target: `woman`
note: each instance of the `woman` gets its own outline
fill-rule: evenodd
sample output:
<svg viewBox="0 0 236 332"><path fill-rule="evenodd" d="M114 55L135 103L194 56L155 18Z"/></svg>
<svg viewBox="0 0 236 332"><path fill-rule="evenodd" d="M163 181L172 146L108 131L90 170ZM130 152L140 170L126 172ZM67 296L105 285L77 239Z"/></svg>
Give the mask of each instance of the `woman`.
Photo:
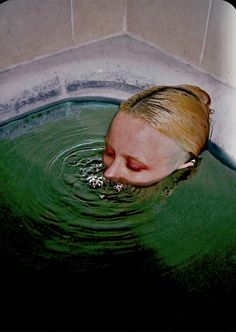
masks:
<svg viewBox="0 0 236 332"><path fill-rule="evenodd" d="M143 91L133 96L121 104L120 110L113 119L110 125L105 139L106 147L103 156L103 161L105 168L104 175L109 181L143 187L151 185L159 181L178 170L193 168L197 158L205 148L209 137L210 117L211 111L209 107L211 101L209 95L197 86L187 85L179 85L177 86L158 86Z"/></svg>

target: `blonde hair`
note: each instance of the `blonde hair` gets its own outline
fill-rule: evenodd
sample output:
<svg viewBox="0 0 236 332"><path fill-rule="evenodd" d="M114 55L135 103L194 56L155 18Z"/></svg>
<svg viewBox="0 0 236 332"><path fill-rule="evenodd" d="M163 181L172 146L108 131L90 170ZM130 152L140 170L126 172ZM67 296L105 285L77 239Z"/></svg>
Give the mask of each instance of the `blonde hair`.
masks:
<svg viewBox="0 0 236 332"><path fill-rule="evenodd" d="M204 149L208 140L210 127L210 118L211 110L209 106L211 102L210 96L203 90L196 86L190 85L178 85L176 86L156 86L138 93L122 103L120 107L120 111L133 114L144 119L157 129L160 133L176 141L184 148L186 152L190 153L195 156L198 156Z"/></svg>

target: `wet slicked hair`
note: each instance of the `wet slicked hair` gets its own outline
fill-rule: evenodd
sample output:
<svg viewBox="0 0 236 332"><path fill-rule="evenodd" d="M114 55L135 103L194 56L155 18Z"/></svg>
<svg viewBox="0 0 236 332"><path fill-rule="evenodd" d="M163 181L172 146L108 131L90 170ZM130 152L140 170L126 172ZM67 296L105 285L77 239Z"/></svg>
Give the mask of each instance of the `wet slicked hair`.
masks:
<svg viewBox="0 0 236 332"><path fill-rule="evenodd" d="M210 115L212 112L209 106L211 102L210 96L203 90L196 86L190 85L179 85L175 86L156 86L138 93L125 101L121 104L120 111L132 114L136 116L144 119L148 122L162 134L179 143L184 149L184 150L192 155L197 156L203 151L206 146L209 137L210 123Z"/></svg>

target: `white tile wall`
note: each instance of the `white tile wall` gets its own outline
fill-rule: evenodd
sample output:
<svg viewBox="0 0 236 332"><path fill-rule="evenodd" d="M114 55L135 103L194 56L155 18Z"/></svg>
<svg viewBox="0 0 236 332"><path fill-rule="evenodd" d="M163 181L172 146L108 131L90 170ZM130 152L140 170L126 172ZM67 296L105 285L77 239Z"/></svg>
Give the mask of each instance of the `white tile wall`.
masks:
<svg viewBox="0 0 236 332"><path fill-rule="evenodd" d="M225 1L221 0L213 0L211 8L204 52L203 57L202 65L206 70L212 74L217 76L224 82L236 87L236 9L229 3Z"/></svg>
<svg viewBox="0 0 236 332"><path fill-rule="evenodd" d="M76 44L80 44L88 41L103 37L107 35L114 34L123 30L123 22L126 9L126 0L72 0L73 8L74 40Z"/></svg>
<svg viewBox="0 0 236 332"><path fill-rule="evenodd" d="M46 56L69 48L73 48L90 41L121 33L127 33L166 51L176 57L200 70L208 73L231 86L236 87L236 25L236 10L231 4L224 0L10 0L0 4L0 71L20 63L30 61L40 56Z"/></svg>
<svg viewBox="0 0 236 332"><path fill-rule="evenodd" d="M145 40L149 41L173 54L186 60L189 62L199 63L207 21L209 2L211 0L128 0L127 17L127 26L129 31L133 34L143 38Z"/></svg>
<svg viewBox="0 0 236 332"><path fill-rule="evenodd" d="M71 46L72 45L70 15L70 0L13 0L4 2L0 6L0 71L12 65L30 60L43 55L52 53Z"/></svg>

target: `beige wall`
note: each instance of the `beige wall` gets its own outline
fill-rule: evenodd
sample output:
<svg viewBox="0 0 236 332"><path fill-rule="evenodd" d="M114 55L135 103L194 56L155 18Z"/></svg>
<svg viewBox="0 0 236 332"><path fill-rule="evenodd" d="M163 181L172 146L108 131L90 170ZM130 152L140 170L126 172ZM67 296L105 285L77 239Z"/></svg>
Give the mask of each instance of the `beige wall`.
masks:
<svg viewBox="0 0 236 332"><path fill-rule="evenodd" d="M230 4L223 0L8 0L0 5L0 70L4 70L14 65L80 45L90 41L121 33L128 33L161 48L186 62L218 78L229 85L236 87L236 33L236 9Z"/></svg>
<svg viewBox="0 0 236 332"><path fill-rule="evenodd" d="M159 47L184 60L184 61L210 73L224 82L236 87L236 9L229 2L222 0L128 0L127 15L127 28L132 34L149 42Z"/></svg>
<svg viewBox="0 0 236 332"><path fill-rule="evenodd" d="M233 6L228 3L224 1L217 0L213 0L209 19L209 23L207 31L205 48L201 64L208 72L217 74L220 77L222 81L226 82L235 87L236 87L236 10Z"/></svg>
<svg viewBox="0 0 236 332"><path fill-rule="evenodd" d="M94 40L105 37L109 35L123 31L126 8L126 0L8 0L0 5L0 70L3 70L15 64L29 61L38 57L50 54Z"/></svg>
<svg viewBox="0 0 236 332"><path fill-rule="evenodd" d="M58 51L61 49L72 46L70 10L70 1L66 0L58 0L54 1L42 0L10 0L0 5L0 68L3 69L11 65L33 59L36 57Z"/></svg>

